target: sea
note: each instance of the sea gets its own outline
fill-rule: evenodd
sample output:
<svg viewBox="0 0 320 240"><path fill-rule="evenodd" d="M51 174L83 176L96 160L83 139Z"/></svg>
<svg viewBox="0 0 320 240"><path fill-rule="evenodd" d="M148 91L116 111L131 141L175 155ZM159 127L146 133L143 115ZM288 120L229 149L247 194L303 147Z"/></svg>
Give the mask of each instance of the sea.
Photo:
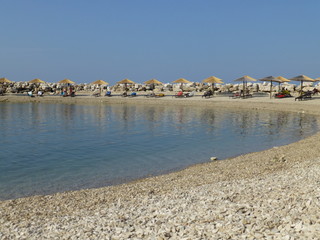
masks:
<svg viewBox="0 0 320 240"><path fill-rule="evenodd" d="M293 113L277 111L267 111L212 108L197 106L110 104L72 104L50 103L0 103L0 200L12 199L35 195L51 194L66 191L100 187L124 183L137 179L163 174L183 169L189 166L210 161L210 157L216 157L220 161L243 154L262 150L291 143L311 135L318 131L319 126L318 119L314 116L301 113Z"/></svg>

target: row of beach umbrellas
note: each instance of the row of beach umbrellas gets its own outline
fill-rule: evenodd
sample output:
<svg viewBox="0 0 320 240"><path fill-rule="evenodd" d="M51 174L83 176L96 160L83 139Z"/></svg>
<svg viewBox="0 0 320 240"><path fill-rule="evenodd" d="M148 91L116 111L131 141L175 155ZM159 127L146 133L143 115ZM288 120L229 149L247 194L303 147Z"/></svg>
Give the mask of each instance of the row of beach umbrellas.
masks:
<svg viewBox="0 0 320 240"><path fill-rule="evenodd" d="M214 77L210 77L206 79L202 82L209 83L223 83L221 79ZM143 83L148 84L164 84L156 79L152 79L145 82ZM172 82L175 83L183 83L181 84L188 83L193 83L183 78L181 78L174 81ZM116 83L121 84L133 84L136 82L132 82L134 81L127 79L125 79L118 82ZM98 80L93 82L90 84L106 85L110 84L108 83L103 80ZM65 79L60 81L57 83L68 84L72 84L76 83L68 79ZM31 83L44 83L46 82L42 80L37 78L30 81L28 82ZM11 81L6 78L0 78L0 83L10 83L13 81Z"/></svg>
<svg viewBox="0 0 320 240"><path fill-rule="evenodd" d="M311 78L305 75L300 75L295 77L288 79L281 76L275 77L273 76L269 76L264 78L258 79L261 81L270 82L270 97L271 99L272 91L272 87L274 82L279 83L279 84L292 81L296 81L300 82L301 86L301 90L303 86L303 82L313 82L320 81L320 78L314 79ZM233 81L239 82L243 82L243 94L245 94L245 91L247 87L247 82L257 81L257 79L255 79L247 75L244 76ZM214 91L214 84L218 83L221 84L223 83L222 79L212 76L207 78L202 81L204 83L211 83L213 91ZM179 78L171 83L181 83L181 88L184 83L193 83L183 78ZM147 84L162 84L161 82L155 79L151 79L151 80L144 82ZM119 84L123 83L128 84L133 84L134 82L128 79L125 79L117 83L119 83Z"/></svg>
<svg viewBox="0 0 320 240"><path fill-rule="evenodd" d="M72 84L76 83L68 79L64 79L60 81L57 83L68 84ZM36 78L37 79L34 79L28 82L31 83L44 83L46 82L40 79ZM0 78L0 83L10 83L13 81L11 81L6 78Z"/></svg>
<svg viewBox="0 0 320 240"><path fill-rule="evenodd" d="M269 76L264 78L258 79L261 81L267 81L271 82L271 87L270 85L271 89L272 87L273 82L281 83L293 81L298 81L301 83L301 87L303 86L303 82L312 82L319 81L320 79L320 78L314 79L311 78L304 75L300 75L295 77L290 79L290 80L281 76L276 77L272 76ZM204 83L211 83L213 87L217 83L221 84L223 83L222 79L218 78L214 76L210 76L202 81ZM257 79L255 79L247 75L244 76L233 81L239 82L243 82L243 86L245 87L248 81L257 81ZM192 82L183 78L180 78L176 80L171 83L179 83L181 84L192 83ZM124 79L116 83L121 84L132 84L136 83L131 80L127 79ZM148 84L164 84L156 79L152 79L145 82L143 83ZM64 79L60 81L57 83L66 84L72 84L76 83L74 82L69 79ZM108 83L102 80L98 80L91 83L92 84L104 85L108 85ZM30 81L28 82L31 83L44 83L46 82L42 80L37 78ZM11 81L6 78L0 78L0 83L10 83Z"/></svg>

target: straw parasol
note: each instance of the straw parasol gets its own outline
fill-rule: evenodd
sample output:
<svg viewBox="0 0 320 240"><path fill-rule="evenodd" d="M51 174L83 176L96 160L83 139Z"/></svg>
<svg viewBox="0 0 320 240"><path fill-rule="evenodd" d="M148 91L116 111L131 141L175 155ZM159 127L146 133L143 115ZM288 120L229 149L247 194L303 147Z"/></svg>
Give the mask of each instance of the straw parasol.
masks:
<svg viewBox="0 0 320 240"><path fill-rule="evenodd" d="M257 80L247 75L244 76L239 78L233 81L236 81L243 82L243 98L245 95L245 91L247 87L247 82L250 81L257 81Z"/></svg>
<svg viewBox="0 0 320 240"><path fill-rule="evenodd" d="M183 89L183 84L186 83L192 83L192 82L187 80L183 78L180 78L176 80L171 83L181 83L180 88Z"/></svg>
<svg viewBox="0 0 320 240"><path fill-rule="evenodd" d="M281 80L280 80L273 76L269 76L261 79L258 80L263 81L269 81L271 83L270 86L270 100L272 96L272 88L273 82L276 82L281 83Z"/></svg>
<svg viewBox="0 0 320 240"><path fill-rule="evenodd" d="M186 83L192 83L192 82L187 80L183 78L180 78L176 80L171 83L183 83L181 84Z"/></svg>
<svg viewBox="0 0 320 240"><path fill-rule="evenodd" d="M202 81L204 83L211 83L212 85L212 89L214 93L214 84L217 83L224 83L221 81L223 80L214 76L211 76L207 78Z"/></svg>
<svg viewBox="0 0 320 240"><path fill-rule="evenodd" d="M5 91L1 88L6 84L4 83L11 83L11 81L6 78L0 78L0 84L1 84L0 88L1 86L0 91L2 95L4 92Z"/></svg>
<svg viewBox="0 0 320 240"><path fill-rule="evenodd" d="M134 82L133 81L126 78L127 79L124 79L116 83L121 84L125 84L125 91L126 93L128 89L127 88L127 84L132 84L136 83Z"/></svg>
<svg viewBox="0 0 320 240"><path fill-rule="evenodd" d="M125 79L122 80L116 83L120 84L132 84L136 83L132 81L126 78L127 79Z"/></svg>
<svg viewBox="0 0 320 240"><path fill-rule="evenodd" d="M280 90L280 86L283 82L284 83L290 82L290 80L281 76L279 76L275 78L281 81L280 83L279 81L279 92Z"/></svg>
<svg viewBox="0 0 320 240"><path fill-rule="evenodd" d="M290 82L290 80L281 76L279 76L275 78L281 81L281 83L286 82Z"/></svg>
<svg viewBox="0 0 320 240"><path fill-rule="evenodd" d="M93 82L90 84L95 84L100 86L101 85L106 85L110 84L102 80L98 80ZM102 92L102 88L100 87L99 86L100 90L100 96Z"/></svg>
<svg viewBox="0 0 320 240"><path fill-rule="evenodd" d="M11 81L6 78L0 78L0 83L11 83Z"/></svg>
<svg viewBox="0 0 320 240"><path fill-rule="evenodd" d="M297 81L299 81L301 85L301 92L302 94L303 82L315 82L316 80L311 78L304 75L301 75L294 77L288 80Z"/></svg>
<svg viewBox="0 0 320 240"><path fill-rule="evenodd" d="M90 84L104 85L108 85L110 84L102 80L98 80L93 82Z"/></svg>
<svg viewBox="0 0 320 240"><path fill-rule="evenodd" d="M150 85L150 90L151 88L152 92L154 91L155 87L154 85L160 85L164 84L156 79L152 79L144 82L144 83L148 85Z"/></svg>
<svg viewBox="0 0 320 240"><path fill-rule="evenodd" d="M224 83L221 81L223 80L214 76L210 76L212 77L209 77L203 80L202 82L207 83Z"/></svg>
<svg viewBox="0 0 320 240"><path fill-rule="evenodd" d="M257 81L257 80L247 75L244 76L239 78L233 81L239 81L243 82L252 81Z"/></svg>
<svg viewBox="0 0 320 240"><path fill-rule="evenodd" d="M147 81L143 82L146 84L164 84L156 79L152 79Z"/></svg>
<svg viewBox="0 0 320 240"><path fill-rule="evenodd" d="M68 84L72 84L76 83L74 82L69 79L64 79L58 82L59 83Z"/></svg>
<svg viewBox="0 0 320 240"><path fill-rule="evenodd" d="M31 83L44 83L46 82L40 79L36 78L37 79L34 79L28 82Z"/></svg>

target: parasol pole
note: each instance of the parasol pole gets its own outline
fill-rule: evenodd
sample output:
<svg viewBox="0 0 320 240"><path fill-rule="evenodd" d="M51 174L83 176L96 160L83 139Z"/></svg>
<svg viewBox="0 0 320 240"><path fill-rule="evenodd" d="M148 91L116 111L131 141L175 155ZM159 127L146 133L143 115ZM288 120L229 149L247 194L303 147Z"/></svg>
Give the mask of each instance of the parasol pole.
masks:
<svg viewBox="0 0 320 240"><path fill-rule="evenodd" d="M245 86L245 79L243 82L243 93L242 94L244 98ZM240 95L241 97L241 94Z"/></svg>

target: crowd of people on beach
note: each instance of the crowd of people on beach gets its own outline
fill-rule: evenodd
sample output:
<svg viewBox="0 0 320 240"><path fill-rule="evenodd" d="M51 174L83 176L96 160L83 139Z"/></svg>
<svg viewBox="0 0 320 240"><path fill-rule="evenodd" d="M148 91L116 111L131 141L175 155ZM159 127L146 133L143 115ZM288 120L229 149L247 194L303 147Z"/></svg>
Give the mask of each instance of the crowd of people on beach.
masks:
<svg viewBox="0 0 320 240"><path fill-rule="evenodd" d="M26 94L31 97L49 95L53 95L65 97L69 96L72 97L76 96L76 93L98 97L105 96L109 97L113 96L132 97L140 96L153 97L158 97L171 96L179 98L184 97L202 96L204 98L210 98L216 95L222 95L229 94L230 97L235 98L244 98L251 97L255 94L260 93L271 94L269 95L275 98L285 98L294 96L299 97L303 100L305 95L306 99L318 93L320 89L319 85L313 86L313 83L308 83L302 88L298 85L288 83L277 86L273 86L266 82L258 83L248 83L245 85L241 83L233 84L207 84L201 83L179 84L116 84L112 86L107 85L85 84L63 84L16 82L12 82L8 83L0 83L0 95L11 94Z"/></svg>

